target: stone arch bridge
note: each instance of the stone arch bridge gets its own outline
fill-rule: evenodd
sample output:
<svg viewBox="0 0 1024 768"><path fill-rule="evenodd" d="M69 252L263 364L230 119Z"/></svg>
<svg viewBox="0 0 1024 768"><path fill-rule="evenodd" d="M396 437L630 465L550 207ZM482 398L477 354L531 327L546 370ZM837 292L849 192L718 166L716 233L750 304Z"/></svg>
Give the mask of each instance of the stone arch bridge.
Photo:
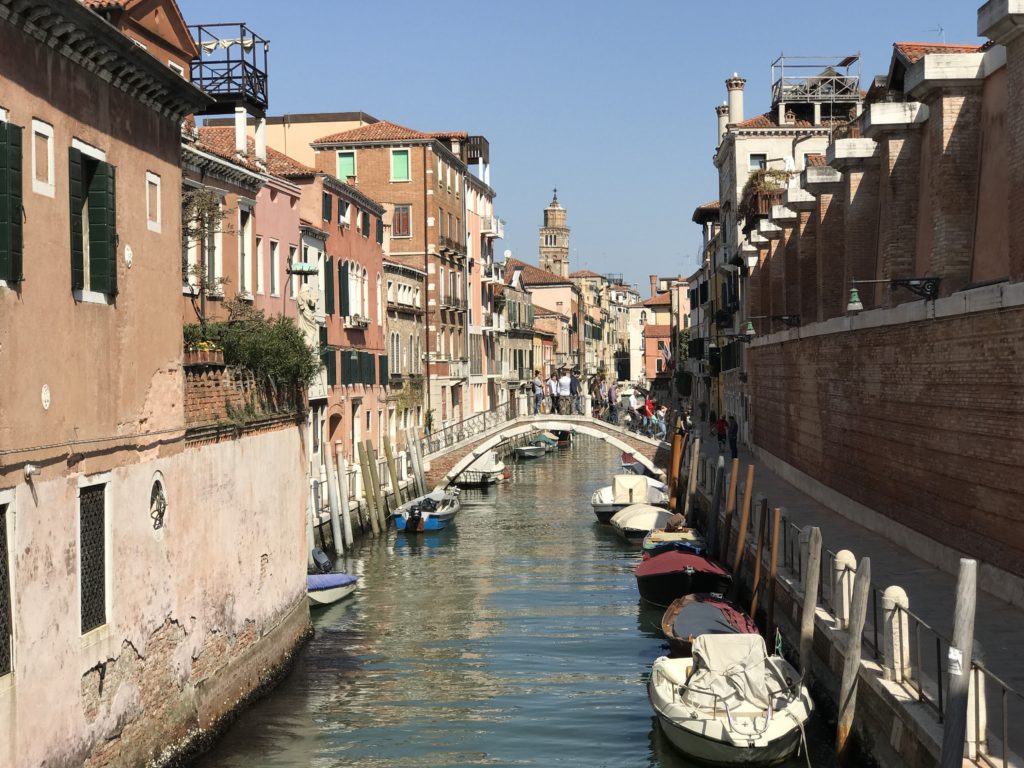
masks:
<svg viewBox="0 0 1024 768"><path fill-rule="evenodd" d="M425 476L427 487L444 487L450 484L478 458L508 439L538 431L569 431L597 438L633 454L644 466L663 478L669 461L669 443L639 435L619 426L587 416L542 414L515 416L504 420L494 419L470 429L454 432L450 427L443 433L422 439L422 447L425 463Z"/></svg>

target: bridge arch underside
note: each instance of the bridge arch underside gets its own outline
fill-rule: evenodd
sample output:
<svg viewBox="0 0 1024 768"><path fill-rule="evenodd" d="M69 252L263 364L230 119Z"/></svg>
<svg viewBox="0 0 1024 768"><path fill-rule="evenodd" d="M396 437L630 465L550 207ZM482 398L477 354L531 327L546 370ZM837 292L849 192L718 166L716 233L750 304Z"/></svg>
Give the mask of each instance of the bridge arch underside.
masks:
<svg viewBox="0 0 1024 768"><path fill-rule="evenodd" d="M585 422L571 421L548 421L540 422L532 420L524 423L512 423L473 446L466 454L456 461L434 487L438 488L448 486L464 471L470 467L476 460L506 440L519 436L539 431L568 431L597 438L631 454L654 475L665 481L666 473L655 464L656 460L667 465L668 453L667 444L652 440L641 438L623 430L623 438L618 437L610 428L602 428ZM626 435L642 445L641 448L624 440ZM443 458L443 456L430 457L431 462Z"/></svg>

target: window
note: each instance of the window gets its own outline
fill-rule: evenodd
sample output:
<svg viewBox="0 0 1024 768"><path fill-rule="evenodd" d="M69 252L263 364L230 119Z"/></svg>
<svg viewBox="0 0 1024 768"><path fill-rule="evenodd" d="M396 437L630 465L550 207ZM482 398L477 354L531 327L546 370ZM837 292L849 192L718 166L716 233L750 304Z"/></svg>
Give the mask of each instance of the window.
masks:
<svg viewBox="0 0 1024 768"><path fill-rule="evenodd" d="M368 319L369 317L369 312L368 308L369 304L368 299L368 272L365 268L362 270L361 281L361 314L363 318Z"/></svg>
<svg viewBox="0 0 1024 768"><path fill-rule="evenodd" d="M356 176L356 160L354 151L339 151L337 154L337 177L344 182L351 178L354 180Z"/></svg>
<svg viewBox="0 0 1024 768"><path fill-rule="evenodd" d="M296 274L292 273L289 280L290 288L290 298L295 298L297 293L298 278ZM289 246L289 267L297 262L297 246Z"/></svg>
<svg viewBox="0 0 1024 768"><path fill-rule="evenodd" d="M114 167L106 162L103 152L75 140L69 150L72 287L76 300L98 303L109 303L109 296L117 294L117 277L116 184Z"/></svg>
<svg viewBox="0 0 1024 768"><path fill-rule="evenodd" d="M278 290L278 276L280 267L279 260L279 243L276 241L270 241L269 245L270 253L270 282L269 280L270 295L275 297L279 295Z"/></svg>
<svg viewBox="0 0 1024 768"><path fill-rule="evenodd" d="M749 170L752 172L758 170L764 170L767 166L767 154L750 154L749 159Z"/></svg>
<svg viewBox="0 0 1024 768"><path fill-rule="evenodd" d="M369 237L371 225L371 218L372 218L368 212L362 212L361 229L361 233L363 237Z"/></svg>
<svg viewBox="0 0 1024 768"><path fill-rule="evenodd" d="M382 306L382 279L380 274L378 272L376 280L376 289L377 321L378 325L383 325Z"/></svg>
<svg viewBox="0 0 1024 768"><path fill-rule="evenodd" d="M443 211L440 207L438 210L438 230L439 236L443 237L445 235L444 228L445 217Z"/></svg>
<svg viewBox="0 0 1024 768"><path fill-rule="evenodd" d="M55 194L54 177L54 142L53 126L44 122L33 119L32 124L32 184L33 192L52 198Z"/></svg>
<svg viewBox="0 0 1024 768"><path fill-rule="evenodd" d="M11 566L13 559L10 554L8 528L8 520L14 517L9 512L11 504L9 498L14 492L0 493L0 677L9 674L13 669L13 628L12 605L10 583Z"/></svg>
<svg viewBox="0 0 1024 768"><path fill-rule="evenodd" d="M106 566L106 483L83 486L79 490L79 543L81 618L81 635L107 623Z"/></svg>
<svg viewBox="0 0 1024 768"><path fill-rule="evenodd" d="M334 265L333 258L328 256L323 263L321 274L320 276L323 288L324 304L324 311L326 315L333 315L335 310L334 273Z"/></svg>
<svg viewBox="0 0 1024 768"><path fill-rule="evenodd" d="M252 213L249 208L240 206L238 227L239 247L238 263L239 267L238 294L244 298L251 298L252 292L252 255L249 247L252 228Z"/></svg>
<svg viewBox="0 0 1024 768"><path fill-rule="evenodd" d="M409 150L403 149L401 150L392 150L391 155L391 181L398 182L405 182L410 180L409 155Z"/></svg>
<svg viewBox="0 0 1024 768"><path fill-rule="evenodd" d="M5 121L6 113L0 109L0 284L19 282L23 276L22 155L22 129Z"/></svg>
<svg viewBox="0 0 1024 768"><path fill-rule="evenodd" d="M263 295L265 288L264 274L265 268L262 238L257 236L255 242L256 264L256 292Z"/></svg>
<svg viewBox="0 0 1024 768"><path fill-rule="evenodd" d="M443 186L443 166L441 156L437 156L437 182L439 187Z"/></svg>
<svg viewBox="0 0 1024 768"><path fill-rule="evenodd" d="M338 203L338 222L339 226L346 225L349 223L349 203L341 198L339 196Z"/></svg>
<svg viewBox="0 0 1024 768"><path fill-rule="evenodd" d="M150 231L159 233L161 229L161 180L159 175L146 171L146 194L147 226Z"/></svg>
<svg viewBox="0 0 1024 768"><path fill-rule="evenodd" d="M331 221L333 208L331 195L326 192L322 192L322 217L324 221Z"/></svg>

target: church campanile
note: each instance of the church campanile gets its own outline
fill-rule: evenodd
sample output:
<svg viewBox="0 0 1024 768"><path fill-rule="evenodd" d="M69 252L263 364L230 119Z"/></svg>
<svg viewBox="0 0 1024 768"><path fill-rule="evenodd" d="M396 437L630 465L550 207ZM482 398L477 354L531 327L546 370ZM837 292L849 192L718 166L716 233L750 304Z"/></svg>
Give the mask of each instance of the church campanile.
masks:
<svg viewBox="0 0 1024 768"><path fill-rule="evenodd" d="M566 210L559 204L557 196L557 189L555 189L553 199L544 212L544 220L543 225L540 229L539 252L540 256L539 260L541 268L554 274L567 278L569 274L569 244L570 230L566 225Z"/></svg>

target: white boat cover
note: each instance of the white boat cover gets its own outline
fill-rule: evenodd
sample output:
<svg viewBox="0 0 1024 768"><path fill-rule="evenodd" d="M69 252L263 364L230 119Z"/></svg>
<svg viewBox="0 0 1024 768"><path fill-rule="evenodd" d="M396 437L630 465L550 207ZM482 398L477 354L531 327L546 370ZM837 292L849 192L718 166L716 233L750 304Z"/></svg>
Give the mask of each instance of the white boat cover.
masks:
<svg viewBox="0 0 1024 768"><path fill-rule="evenodd" d="M614 476L612 487L612 503L637 503L648 500L648 484L644 476L633 474L624 474Z"/></svg>
<svg viewBox="0 0 1024 768"><path fill-rule="evenodd" d="M612 525L622 529L629 529L650 531L659 528L665 527L672 513L664 509L647 504L633 504L615 514L611 520Z"/></svg>
<svg viewBox="0 0 1024 768"><path fill-rule="evenodd" d="M771 697L766 678L767 654L763 638L756 634L737 634L733 635L701 635L694 639L692 648L693 672L688 683L682 692L682 701L696 707L712 709L723 704L731 710L745 704L761 710L768 710Z"/></svg>
<svg viewBox="0 0 1024 768"><path fill-rule="evenodd" d="M478 458L468 469L469 471L490 472L499 472L503 471L505 467L504 463L498 460L496 451L489 451Z"/></svg>

